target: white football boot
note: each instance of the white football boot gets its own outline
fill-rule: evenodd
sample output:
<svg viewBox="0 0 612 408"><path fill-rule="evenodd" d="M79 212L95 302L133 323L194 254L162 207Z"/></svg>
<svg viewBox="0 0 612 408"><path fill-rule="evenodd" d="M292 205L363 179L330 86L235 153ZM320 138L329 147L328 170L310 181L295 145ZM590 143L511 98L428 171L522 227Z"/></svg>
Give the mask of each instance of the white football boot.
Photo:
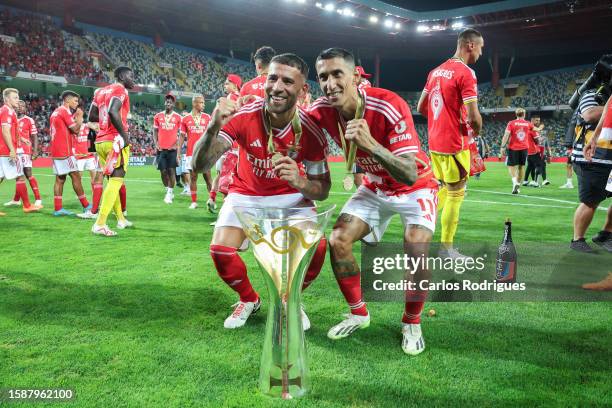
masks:
<svg viewBox="0 0 612 408"><path fill-rule="evenodd" d="M410 324L402 323L402 349L406 354L413 355L417 355L425 350L425 344L420 324Z"/></svg>
<svg viewBox="0 0 612 408"><path fill-rule="evenodd" d="M227 329L233 329L243 327L249 317L260 309L261 303L260 299L258 299L257 302L245 302L239 301L232 306L235 308L231 315L224 321L224 327Z"/></svg>
<svg viewBox="0 0 612 408"><path fill-rule="evenodd" d="M327 336L331 339L336 340L341 339L347 337L352 334L355 330L360 329L364 329L370 326L370 318L369 314L365 316L350 314L345 314L345 319L331 328L329 330Z"/></svg>

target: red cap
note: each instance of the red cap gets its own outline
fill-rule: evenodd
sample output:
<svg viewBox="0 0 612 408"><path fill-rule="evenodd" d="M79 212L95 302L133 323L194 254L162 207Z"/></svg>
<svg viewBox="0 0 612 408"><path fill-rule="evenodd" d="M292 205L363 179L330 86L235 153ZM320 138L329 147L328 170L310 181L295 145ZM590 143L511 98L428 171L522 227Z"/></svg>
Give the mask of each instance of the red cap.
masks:
<svg viewBox="0 0 612 408"><path fill-rule="evenodd" d="M356 70L358 71L361 76L362 77L367 79L372 77L372 74L367 74L362 66L355 66Z"/></svg>
<svg viewBox="0 0 612 408"><path fill-rule="evenodd" d="M176 97L169 92L165 95L165 99L167 98L171 98L175 103L176 101Z"/></svg>
<svg viewBox="0 0 612 408"><path fill-rule="evenodd" d="M241 80L240 76L239 76L235 74L230 74L227 76L227 80L228 80L236 85L238 89L240 89L242 84L242 80Z"/></svg>

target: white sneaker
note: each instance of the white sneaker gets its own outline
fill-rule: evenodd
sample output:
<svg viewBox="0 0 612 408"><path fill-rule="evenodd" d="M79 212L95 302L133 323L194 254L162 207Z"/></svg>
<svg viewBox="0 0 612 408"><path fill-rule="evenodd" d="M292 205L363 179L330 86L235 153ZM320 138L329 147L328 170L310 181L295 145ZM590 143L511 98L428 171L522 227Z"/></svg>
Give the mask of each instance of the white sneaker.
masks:
<svg viewBox="0 0 612 408"><path fill-rule="evenodd" d="M4 202L4 206L8 207L11 206L18 206L20 205L20 201L16 201L12 200L10 201L9 201L5 203Z"/></svg>
<svg viewBox="0 0 612 408"><path fill-rule="evenodd" d="M172 204L173 202L173 195L166 193L166 194L163 201L167 204Z"/></svg>
<svg viewBox="0 0 612 408"><path fill-rule="evenodd" d="M447 248L441 247L438 252L438 257L444 259L466 259L464 260L472 259L472 257L465 255L461 254L455 247Z"/></svg>
<svg viewBox="0 0 612 408"><path fill-rule="evenodd" d="M257 302L243 302L239 301L232 306L235 308L231 315L224 321L224 327L227 329L232 329L242 327L250 316L258 311L262 302L258 298Z"/></svg>
<svg viewBox="0 0 612 408"><path fill-rule="evenodd" d="M513 185L512 194L519 194L520 192L520 184L515 184Z"/></svg>
<svg viewBox="0 0 612 408"><path fill-rule="evenodd" d="M96 224L94 224L91 230L94 235L97 235L108 236L108 237L117 235L117 233L111 230L107 225L99 226Z"/></svg>
<svg viewBox="0 0 612 408"><path fill-rule="evenodd" d="M117 228L120 229L124 229L128 228L133 227L133 223L126 219L125 219L117 222Z"/></svg>
<svg viewBox="0 0 612 408"><path fill-rule="evenodd" d="M207 202L207 208L209 212L214 213L215 210L217 210L217 207L216 202L209 198Z"/></svg>
<svg viewBox="0 0 612 408"><path fill-rule="evenodd" d="M301 315L301 317L303 329L303 331L306 331L310 329L311 328L311 324L309 319L306 313L305 312L303 305L302 304L300 309Z"/></svg>
<svg viewBox="0 0 612 408"><path fill-rule="evenodd" d="M526 186L530 183L528 181L524 181L520 184L522 184L522 186Z"/></svg>
<svg viewBox="0 0 612 408"><path fill-rule="evenodd" d="M352 334L355 330L360 329L364 329L370 326L370 318L369 314L365 316L350 314L344 314L346 319L337 324L331 328L329 330L327 334L328 338L335 340L341 339L347 337Z"/></svg>
<svg viewBox="0 0 612 408"><path fill-rule="evenodd" d="M182 195L187 196L191 195L191 191L189 190L185 190L185 189L179 194Z"/></svg>
<svg viewBox="0 0 612 408"><path fill-rule="evenodd" d="M35 200L34 205L37 206L42 206L43 204L42 205L42 200Z"/></svg>
<svg viewBox="0 0 612 408"><path fill-rule="evenodd" d="M90 209L82 213L78 213L75 215L79 218L84 219L93 219L97 218L97 214L92 213Z"/></svg>
<svg viewBox="0 0 612 408"><path fill-rule="evenodd" d="M547 186L547 185L551 184L550 181L546 180L544 180L542 184L543 186Z"/></svg>
<svg viewBox="0 0 612 408"><path fill-rule="evenodd" d="M403 337L402 342L402 349L406 354L413 355L417 355L425 350L425 344L420 324L410 324L402 323L402 333Z"/></svg>
<svg viewBox="0 0 612 408"><path fill-rule="evenodd" d="M529 186L534 187L540 187L540 186L537 182L533 181L530 181L528 184Z"/></svg>
<svg viewBox="0 0 612 408"><path fill-rule="evenodd" d="M191 209L197 209L198 207L198 206L197 202L192 202L188 208Z"/></svg>

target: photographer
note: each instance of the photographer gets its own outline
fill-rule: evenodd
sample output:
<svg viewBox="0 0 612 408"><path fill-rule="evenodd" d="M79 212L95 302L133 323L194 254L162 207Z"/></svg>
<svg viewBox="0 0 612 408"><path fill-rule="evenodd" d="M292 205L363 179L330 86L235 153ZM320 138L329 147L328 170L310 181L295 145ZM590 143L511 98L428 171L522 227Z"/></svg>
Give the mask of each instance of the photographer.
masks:
<svg viewBox="0 0 612 408"><path fill-rule="evenodd" d="M577 122L573 147L572 158L574 165L574 170L578 178L580 204L574 215L574 236L570 245L571 249L582 252L594 252L584 238L586 232L600 203L612 195L606 188L607 181L612 168L612 142L605 137L594 140L595 145L591 144L595 131L604 111L604 107L610 95L611 70L612 55L605 56L597 63L595 71L587 81L576 93L583 91L579 99ZM603 228L592 240L608 251L612 253L612 224L611 209L609 209L606 223ZM586 158L583 150L587 151ZM584 148L590 145L590 149Z"/></svg>

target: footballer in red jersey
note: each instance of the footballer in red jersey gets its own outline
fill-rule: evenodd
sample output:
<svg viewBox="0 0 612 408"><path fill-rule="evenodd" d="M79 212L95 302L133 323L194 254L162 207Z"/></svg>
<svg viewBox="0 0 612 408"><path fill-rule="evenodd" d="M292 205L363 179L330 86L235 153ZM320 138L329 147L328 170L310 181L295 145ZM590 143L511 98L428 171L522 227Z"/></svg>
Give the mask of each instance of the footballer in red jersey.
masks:
<svg viewBox="0 0 612 408"><path fill-rule="evenodd" d="M240 96L240 91L242 84L242 80L239 75L233 74L229 74L226 79L224 83L224 89L227 95L227 98L234 102L238 103Z"/></svg>
<svg viewBox="0 0 612 408"><path fill-rule="evenodd" d="M197 208L197 181L198 173L193 170L192 162L193 150L195 144L203 135L211 119L209 115L203 112L205 101L203 95L197 95L192 98L192 112L182 117L181 126L181 137L179 143L182 147L185 137L187 140L187 149L184 161L186 170L190 171L190 177L189 181L190 185L191 203L189 207L191 209ZM210 193L212 186L210 170L202 173L207 189Z"/></svg>
<svg viewBox="0 0 612 408"><path fill-rule="evenodd" d="M160 172L161 178L166 190L164 201L167 205L173 203L174 194L173 190L176 182L176 167L178 167L177 155L179 136L182 118L174 109L176 98L171 94L167 94L165 98L165 110L156 114L153 120L153 136L157 152L157 167Z"/></svg>
<svg viewBox="0 0 612 408"><path fill-rule="evenodd" d="M23 206L23 211L27 213L40 210L43 206L32 205L29 200L23 169L16 150L20 147L18 127L18 119L15 111L19 105L19 94L17 89L11 88L5 88L2 93L4 105L0 109L0 123L2 134L0 138L0 183L5 179L16 179L16 189ZM0 212L0 216L6 215Z"/></svg>
<svg viewBox="0 0 612 408"><path fill-rule="evenodd" d="M118 220L117 228L124 229L134 225L126 219L122 208L121 191L123 191L124 181L129 161L128 118L130 111L130 102L128 90L133 88L135 84L133 71L129 67L121 66L115 69L114 75L116 82L96 91L89 113L88 118L91 123L97 123L98 131L95 142L98 159L102 171L97 174L96 185L101 187L104 175L110 177L101 197L101 204L96 221L92 228L92 234L110 237L118 234L107 226L108 215L113 211ZM94 202L96 195L96 190L94 190Z"/></svg>
<svg viewBox="0 0 612 408"><path fill-rule="evenodd" d="M356 66L356 70L359 75L358 82L358 88L361 89L372 87L372 85L369 80L372 76L372 74L367 74L362 66Z"/></svg>
<svg viewBox="0 0 612 408"><path fill-rule="evenodd" d="M539 187L537 179L539 169L541 169L539 145L539 132L543 129L544 125L540 125L540 117L534 114L531 118L531 122L535 128L527 135L528 155L527 158L527 166L522 183L523 186L530 185L535 187ZM530 176L532 178L531 182L528 181Z"/></svg>
<svg viewBox="0 0 612 408"><path fill-rule="evenodd" d="M526 111L522 108L518 108L515 112L517 119L513 120L508 123L501 143L500 156L504 156L506 147L508 145L508 152L506 160L506 165L508 166L513 185L512 194L519 194L520 190L520 181L524 176L524 168L527 160L528 152L528 139L534 131L534 125L525 119Z"/></svg>
<svg viewBox="0 0 612 408"><path fill-rule="evenodd" d="M84 213L90 212L91 207L85 195L81 180L81 176L77 166L77 160L74 154L73 148L74 136L79 134L83 120L83 111L78 107L79 101L79 95L72 91L68 90L63 92L61 96L62 104L51 114L50 121L50 155L53 160L53 164L54 174L56 175L54 187L54 215L58 216L73 215L73 213L63 208L63 188L68 174L71 179L73 188L83 208Z"/></svg>
<svg viewBox="0 0 612 408"><path fill-rule="evenodd" d="M78 170L81 174L85 171L89 171L92 183L95 179L98 167L97 157L95 153L89 151L89 136L92 126L88 123L83 123L78 134L74 136L74 154L77 160L77 166Z"/></svg>
<svg viewBox="0 0 612 408"><path fill-rule="evenodd" d="M20 146L16 151L22 167L25 176L29 183L35 198L35 205L40 206L42 203L37 180L32 173L32 159L38 151L38 134L35 122L32 118L26 115L26 102L20 101L17 109L18 121L18 131ZM20 196L17 189L12 200L4 204L6 206L20 205Z"/></svg>
<svg viewBox="0 0 612 408"><path fill-rule="evenodd" d="M442 247L437 256L443 258L467 258L452 247L459 220L460 209L464 199L466 184L471 172L471 154L469 148L469 138L479 136L482 126L482 118L478 109L477 82L476 73L468 66L477 62L482 53L484 39L478 31L473 29L466 29L458 35L456 51L452 58L448 59L429 73L425 86L417 105L417 110L428 120L428 144L434 174L441 184L438 195L438 207L441 212L440 218Z"/></svg>
<svg viewBox="0 0 612 408"><path fill-rule="evenodd" d="M226 98L221 98L218 102L205 135L195 144L193 165L197 171L209 170L223 153L230 149L235 141L239 146L239 163L227 196L219 213L210 248L212 258L220 277L241 297L233 313L225 320L224 327L235 328L243 326L250 315L259 309L260 301L248 278L245 264L237 253L246 236L233 210L233 206L282 208L303 207L305 214L312 214L314 201L327 198L330 187L330 176L326 160L327 146L325 136L311 120L306 112L297 107L297 97L304 91L309 68L301 58L293 54L283 54L274 57L271 61L265 87L265 98L243 106L237 111L236 104ZM303 288L307 287L320 272L326 251L326 240L322 239L307 270ZM311 325L302 310L302 321L305 331Z"/></svg>
<svg viewBox="0 0 612 408"><path fill-rule="evenodd" d="M272 47L267 46L263 46L256 51L253 58L255 67L257 73L257 77L245 83L240 89L241 105L251 102L257 98L265 98L265 86L269 65L276 52Z"/></svg>
<svg viewBox="0 0 612 408"><path fill-rule="evenodd" d="M331 48L321 52L316 61L317 77L324 96L313 103L308 111L319 127L344 149L346 161L345 189L352 188L352 159L356 153L356 163L367 172L364 182L344 206L330 236L330 247L333 272L351 311L347 318L327 331L330 339L340 339L348 336L358 329L368 327L370 322L369 312L362 298L359 267L353 254L354 242L370 236L374 240L380 240L392 217L398 213L405 227L404 239L407 252L413 256L426 255L435 229L437 183L433 176L428 157L421 148L410 111L405 101L393 92L378 88L358 89L358 75L353 54L341 48ZM426 295L424 291L407 291L403 318L403 351L414 355L424 351L424 342L421 331L420 318ZM416 278L423 279L428 272L422 268L415 273Z"/></svg>

